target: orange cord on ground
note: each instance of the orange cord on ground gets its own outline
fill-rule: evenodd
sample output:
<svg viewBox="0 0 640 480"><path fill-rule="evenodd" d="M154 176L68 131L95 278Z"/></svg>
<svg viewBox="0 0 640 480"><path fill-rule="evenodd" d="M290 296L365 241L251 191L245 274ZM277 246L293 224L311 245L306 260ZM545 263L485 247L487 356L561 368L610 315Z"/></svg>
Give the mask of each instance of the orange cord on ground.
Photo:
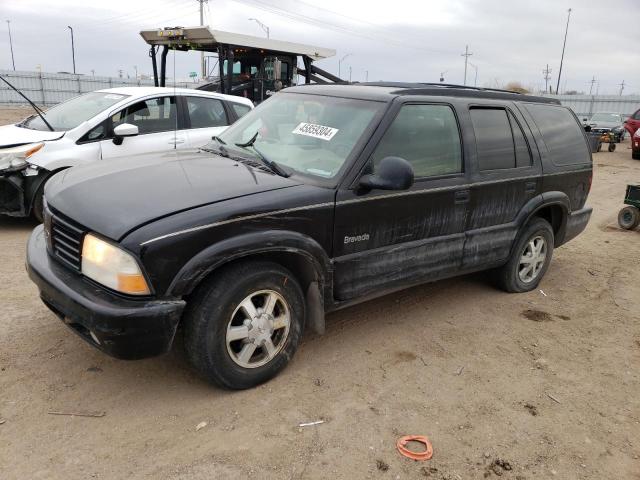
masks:
<svg viewBox="0 0 640 480"><path fill-rule="evenodd" d="M402 437L398 440L396 445L398 450L403 456L416 460L422 461L431 459L433 454L433 448L429 440L426 436L418 435L408 435ZM411 441L418 442L424 444L426 448L426 450L422 452L415 452L406 448L406 444Z"/></svg>

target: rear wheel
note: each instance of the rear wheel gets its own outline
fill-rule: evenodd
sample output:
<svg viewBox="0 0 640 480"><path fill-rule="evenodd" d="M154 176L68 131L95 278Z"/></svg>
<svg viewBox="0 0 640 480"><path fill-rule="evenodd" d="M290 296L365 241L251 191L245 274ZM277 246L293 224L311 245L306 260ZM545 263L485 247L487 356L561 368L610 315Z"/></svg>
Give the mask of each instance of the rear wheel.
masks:
<svg viewBox="0 0 640 480"><path fill-rule="evenodd" d="M508 292L523 292L530 291L536 288L545 274L551 261L554 247L554 234L550 224L545 219L535 218L524 228L519 236L508 263L498 270L498 279L501 287Z"/></svg>
<svg viewBox="0 0 640 480"><path fill-rule="evenodd" d="M632 159L636 159L640 160L640 152L632 152Z"/></svg>
<svg viewBox="0 0 640 480"><path fill-rule="evenodd" d="M220 386L231 389L246 389L267 381L279 373L287 364L296 351L303 330L305 318L304 297L298 284L290 272L278 264L260 261L242 263L224 270L201 288L192 301L185 316L185 347L191 363L210 381Z"/></svg>
<svg viewBox="0 0 640 480"><path fill-rule="evenodd" d="M635 229L640 223L640 209L633 206L626 206L619 211L618 218L618 222L621 228L629 230Z"/></svg>
<svg viewBox="0 0 640 480"><path fill-rule="evenodd" d="M610 144L609 142L608 151L610 152L614 152L616 148L616 144L612 142Z"/></svg>

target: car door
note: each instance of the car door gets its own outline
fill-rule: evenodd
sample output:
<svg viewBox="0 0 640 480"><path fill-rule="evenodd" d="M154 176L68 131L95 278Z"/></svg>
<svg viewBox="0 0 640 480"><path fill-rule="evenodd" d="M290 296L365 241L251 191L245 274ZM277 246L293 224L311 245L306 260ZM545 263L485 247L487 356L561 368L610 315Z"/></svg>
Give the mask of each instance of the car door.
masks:
<svg viewBox="0 0 640 480"><path fill-rule="evenodd" d="M413 166L415 182L407 191L364 190L357 185L358 179L347 188L340 188L337 193L334 232L334 293L339 301L370 295L381 291L448 276L460 267L463 249L465 220L469 195L463 162L463 148L455 110L451 105L435 103L405 103L398 107L395 116L370 155L361 174L375 172L376 167L384 157L393 156L404 158Z"/></svg>
<svg viewBox="0 0 640 480"><path fill-rule="evenodd" d="M198 148L210 142L212 137L220 134L231 124L230 116L225 107L222 100L210 97L192 96L185 96L183 97L187 121L187 135L189 147L194 148Z"/></svg>
<svg viewBox="0 0 640 480"><path fill-rule="evenodd" d="M107 122L110 133L107 139L100 142L102 159L112 159L148 153L159 153L171 151L178 148L184 148L188 146L184 126L176 100L176 96L161 96L138 101L114 113ZM113 143L113 128L124 123L138 126L139 135L124 138L121 144Z"/></svg>
<svg viewBox="0 0 640 480"><path fill-rule="evenodd" d="M475 269L484 265L494 264L506 259L518 230L516 218L526 203L542 191L542 173L539 155L534 158L532 148L528 139L531 135L521 114L517 109L505 104L482 104L470 106L467 112L469 119L469 129L475 133L475 160L472 164L471 173L473 182L470 188L470 206L466 224L467 238L465 245L463 266L465 270Z"/></svg>

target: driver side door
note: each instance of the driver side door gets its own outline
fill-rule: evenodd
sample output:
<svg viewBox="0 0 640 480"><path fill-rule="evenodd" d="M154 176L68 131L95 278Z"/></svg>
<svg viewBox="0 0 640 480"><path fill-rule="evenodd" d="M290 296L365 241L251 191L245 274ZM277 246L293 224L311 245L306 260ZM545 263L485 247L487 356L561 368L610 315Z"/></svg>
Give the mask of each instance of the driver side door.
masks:
<svg viewBox="0 0 640 480"><path fill-rule="evenodd" d="M414 184L406 191L363 190L354 184L337 192L334 234L334 290L337 301L346 300L374 294L387 289L398 288L447 276L459 269L462 261L469 193L463 162L462 143L455 111L451 105L428 103L404 103L371 154L362 173L375 173L376 167L384 157L393 156L404 158L411 164L414 171Z"/></svg>

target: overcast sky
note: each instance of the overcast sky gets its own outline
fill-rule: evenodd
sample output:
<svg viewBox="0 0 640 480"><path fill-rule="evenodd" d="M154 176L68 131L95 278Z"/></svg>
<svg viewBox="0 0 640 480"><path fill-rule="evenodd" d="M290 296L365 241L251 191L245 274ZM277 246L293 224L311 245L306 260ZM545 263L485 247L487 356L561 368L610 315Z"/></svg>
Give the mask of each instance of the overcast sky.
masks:
<svg viewBox="0 0 640 480"><path fill-rule="evenodd" d="M477 69L477 86L502 86L510 81L518 81L530 89L544 88L543 70L548 62L555 90L568 9L572 9L560 90L589 91L591 78L596 77L593 93L617 94L624 79L625 93L640 93L639 0L617 0L611 4L598 0L415 0L376 1L366 0L211 0L205 6L205 23L217 29L259 36L264 35L258 24L247 19L257 18L270 27L271 38L310 44L335 49L336 57L318 62L318 66L337 74L339 57L350 54L342 63L341 77L348 79L350 67L353 81L364 81L367 70L369 80L438 81L442 71L447 83L462 83L464 75L464 50L467 43L472 56L468 59ZM72 71L71 45L68 24L74 28L77 72L87 74L117 76L119 68L132 77L136 65L139 73L151 73L147 46L138 34L141 29L169 26L191 26L199 24L199 4L197 0L1 0L0 68L12 68L6 20L10 20L16 70L34 70L39 66L46 72ZM191 71L199 71L199 53L177 53L176 58L176 78L185 79ZM474 84L476 70L469 65L466 83ZM172 77L173 61L170 56L167 69Z"/></svg>

